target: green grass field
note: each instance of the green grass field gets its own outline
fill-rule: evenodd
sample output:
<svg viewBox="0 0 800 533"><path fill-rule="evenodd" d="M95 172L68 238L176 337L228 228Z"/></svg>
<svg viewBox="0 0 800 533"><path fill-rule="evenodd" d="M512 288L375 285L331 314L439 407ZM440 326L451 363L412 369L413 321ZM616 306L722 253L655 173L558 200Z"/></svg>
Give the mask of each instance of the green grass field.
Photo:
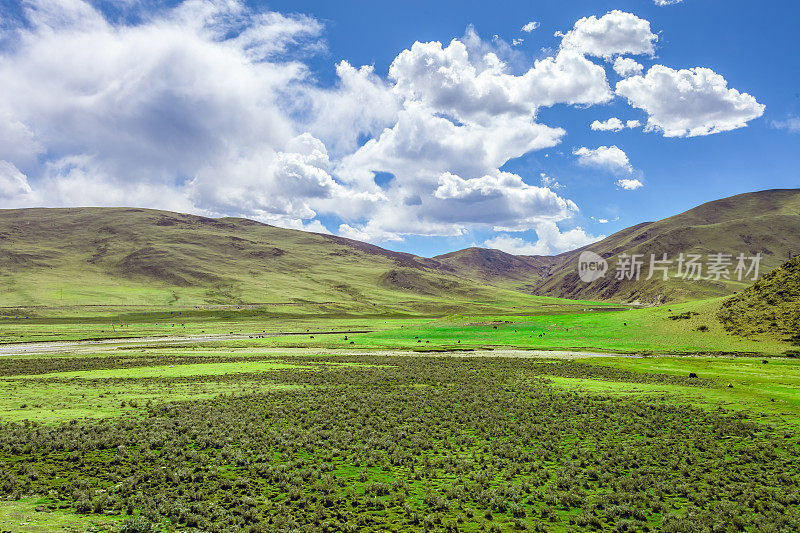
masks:
<svg viewBox="0 0 800 533"><path fill-rule="evenodd" d="M790 355L796 347L775 337L744 338L728 334L716 320L719 299L641 309L539 298L535 307L498 314L465 313L442 316L352 315L282 315L253 306L172 310L113 308L38 309L25 316L7 314L0 324L0 530L18 531L90 530L99 531L243 530L378 531L793 531L800 527L800 439L800 360Z"/></svg>
<svg viewBox="0 0 800 533"><path fill-rule="evenodd" d="M419 326L389 329L356 338L361 345L412 348L421 348L441 346L511 346L545 349L587 349L603 351L637 353L746 353L779 355L793 348L788 342L768 337L745 338L727 334L714 316L721 300L709 300L667 306L621 311L599 311L547 316L479 316L465 317L461 316L429 321ZM687 318L671 319L687 313L694 313Z"/></svg>
<svg viewBox="0 0 800 533"><path fill-rule="evenodd" d="M261 523L267 530L308 525L313 529L413 531L455 528L466 531L682 530L708 527L759 530L771 523L788 532L800 519L791 507L800 475L796 434L800 423L800 361L789 358L716 357L588 357L572 361L485 354L349 355L342 351L316 356L311 349L268 349L255 344L244 348L139 350L119 349L76 355L34 355L1 357L0 458L2 465L0 523L8 531L50 531L63 528L128 531L185 529L242 530ZM746 493L750 499L740 503L733 495Z"/></svg>
<svg viewBox="0 0 800 533"><path fill-rule="evenodd" d="M526 310L510 308L507 314L462 314L439 317L380 315L281 316L262 308L190 309L170 311L158 310L125 312L121 309L81 309L58 315L7 315L0 319L0 343L164 337L218 336L205 340L206 344L217 346L259 345L263 346L372 349L379 348L424 350L506 346L527 349L578 349L632 353L727 353L780 355L797 348L787 341L768 335L743 337L727 333L716 317L722 298L639 309L625 308L614 305L540 298L538 305Z"/></svg>

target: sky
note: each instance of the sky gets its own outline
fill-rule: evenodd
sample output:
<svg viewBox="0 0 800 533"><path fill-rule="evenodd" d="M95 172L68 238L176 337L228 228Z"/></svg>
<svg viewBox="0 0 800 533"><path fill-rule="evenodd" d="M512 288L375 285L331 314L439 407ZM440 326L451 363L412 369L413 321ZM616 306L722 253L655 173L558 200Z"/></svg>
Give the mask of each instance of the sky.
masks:
<svg viewBox="0 0 800 533"><path fill-rule="evenodd" d="M214 216L240 216L287 228L332 233L427 257L475 245L518 254L554 254L583 246L635 224L667 217L708 201L750 191L800 187L800 56L795 37L800 4L782 1L674 0L491 2L338 2L199 0L160 2L53 0L0 1L0 208L86 206L137 206Z"/></svg>

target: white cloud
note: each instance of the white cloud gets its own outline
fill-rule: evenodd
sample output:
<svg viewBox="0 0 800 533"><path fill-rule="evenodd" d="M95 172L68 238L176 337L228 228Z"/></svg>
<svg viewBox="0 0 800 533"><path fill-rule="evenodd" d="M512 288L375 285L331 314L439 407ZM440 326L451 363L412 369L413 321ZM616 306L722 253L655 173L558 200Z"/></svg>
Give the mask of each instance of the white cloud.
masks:
<svg viewBox="0 0 800 533"><path fill-rule="evenodd" d="M615 145L611 146L601 146L595 149L591 149L583 147L573 150L573 154L578 156L578 162L583 165L604 168L613 171L622 171L631 172L632 168L628 157L626 153Z"/></svg>
<svg viewBox="0 0 800 533"><path fill-rule="evenodd" d="M44 152L44 147L35 137L33 131L24 123L19 119L18 114L11 109L4 109L3 103L0 103L0 160L7 159L16 161L19 163L31 163L35 161L36 156Z"/></svg>
<svg viewBox="0 0 800 533"><path fill-rule="evenodd" d="M370 140L354 153L344 159L338 169L338 176L349 181L358 181L365 186L373 181L373 171L389 172L396 176L397 180L410 187L415 179L433 184L441 173L447 171L470 176L477 176L500 167L507 161L531 151L555 146L565 134L564 130L535 123L531 118L522 116L499 118L486 123L456 123L437 114L422 104L408 103L393 128L385 130L378 138Z"/></svg>
<svg viewBox="0 0 800 533"><path fill-rule="evenodd" d="M794 116L790 116L783 120L778 121L774 120L770 123L773 128L778 129L785 130L794 133L800 132L800 117Z"/></svg>
<svg viewBox="0 0 800 533"><path fill-rule="evenodd" d="M546 173L542 172L540 175L540 180L543 186L548 188L557 190L565 188L565 186L558 182L556 178L547 175Z"/></svg>
<svg viewBox="0 0 800 533"><path fill-rule="evenodd" d="M653 0L656 5L659 6L664 6L677 4L682 2L684 0Z"/></svg>
<svg viewBox="0 0 800 533"><path fill-rule="evenodd" d="M13 164L4 160L0 160L0 199L6 199L19 200L31 194L32 191L27 181L27 177Z"/></svg>
<svg viewBox="0 0 800 533"><path fill-rule="evenodd" d="M255 10L236 0L194 0L152 12L132 3L132 22L111 21L89 3L78 0L30 0L20 20L3 37L14 42L0 52L0 160L4 160L1 205L138 205L205 214L244 216L287 227L326 231L319 216L339 217L340 233L372 240L401 238L405 234L457 235L474 226L525 229L543 221L568 219L578 208L546 187L529 186L518 176L498 171L509 160L559 143L566 131L535 121L539 108L561 104L586 106L613 99L604 69L573 50L563 50L523 67L527 59L501 40L483 41L472 28L445 46L437 42L415 43L396 57L385 79L370 66L355 66L343 60L336 65L337 80L332 86L320 87L303 60L324 49L323 25L312 17ZM374 171L390 172L395 178L382 188L373 183Z"/></svg>
<svg viewBox="0 0 800 533"><path fill-rule="evenodd" d="M28 0L18 22L1 21L0 64L0 206L43 205L137 205L204 214L246 216L281 226L325 232L324 216L334 217L340 234L372 241L401 239L406 235L461 235L474 228L519 231L536 229L550 250L565 240L555 224L573 217L579 208L559 193L560 183L543 173L539 187L520 176L499 170L510 160L560 144L567 131L540 120L542 108L559 105L586 107L614 99L604 68L585 57L652 53L654 40L647 22L620 11L579 21L558 50L532 63L522 52L498 38L483 41L470 26L463 37L447 42L414 43L395 57L387 74L340 60L333 84L322 85L308 68L309 56L324 51L323 24L311 17L256 10L237 0L193 0L154 11L130 2L131 16L113 20L82 0ZM576 154L582 162L618 171L631 169L626 154L614 145ZM374 180L376 172L392 173L393 179L379 187ZM600 124L622 126L616 117Z"/></svg>
<svg viewBox="0 0 800 533"><path fill-rule="evenodd" d="M471 179L465 179L450 173L443 173L439 178L439 185L433 194L435 198L441 200L450 200L449 205L438 205L437 218L444 222L469 222L490 225L496 230L519 231L528 229L545 220L563 220L577 211L577 207L573 202L563 199L548 188L528 185L517 175L499 171L493 174Z"/></svg>
<svg viewBox="0 0 800 533"><path fill-rule="evenodd" d="M517 75L508 73L511 68L469 30L463 41L455 40L444 46L439 42L417 43L397 56L389 71L395 94L403 103L396 123L337 164L334 172L341 181L368 189L374 186L374 172L389 172L395 177L385 188L386 201L369 206L370 214L364 221L348 220L340 231L374 241L411 233L430 235L460 235L469 227L478 226L522 230L548 219L562 220L578 210L571 201L560 198L548 188L529 186L518 176L498 171L505 162L534 150L552 147L559 143L566 131L537 123L535 117L538 107L559 104L588 104L606 102L609 97L604 69L572 51L565 51L539 61ZM349 216L355 217L360 209L353 209Z"/></svg>
<svg viewBox="0 0 800 533"><path fill-rule="evenodd" d="M599 18L595 16L585 17L577 21L572 30L563 35L561 46L565 49L572 49L584 54L610 59L616 55L627 54L652 56L655 52L654 44L659 38L651 31L649 21L640 18L632 14L618 10L613 10Z"/></svg>
<svg viewBox="0 0 800 533"><path fill-rule="evenodd" d="M643 183L637 179L619 179L616 183L617 186L623 189L628 190L635 190L642 187Z"/></svg>
<svg viewBox="0 0 800 533"><path fill-rule="evenodd" d="M338 235L348 238L361 241L368 242L402 241L403 237L401 234L387 231L377 228L372 224L357 226L352 226L348 224L341 224L338 229Z"/></svg>
<svg viewBox="0 0 800 533"><path fill-rule="evenodd" d="M484 246L515 255L553 255L582 247L605 238L605 235L594 236L586 233L582 228L578 227L561 233L556 223L549 221L537 224L536 231L538 239L535 243L528 242L522 238L505 235L499 235L484 242Z"/></svg>
<svg viewBox="0 0 800 533"><path fill-rule="evenodd" d="M336 66L338 81L334 87L327 89L309 89L305 100L311 110L310 119L304 126L308 127L312 134L322 140L331 152L338 155L352 153L358 146L359 137L364 135L373 136L380 134L384 129L396 123L401 104L391 86L374 73L374 67L370 66L353 67L346 61L341 61Z"/></svg>
<svg viewBox="0 0 800 533"><path fill-rule="evenodd" d="M637 120L629 120L624 123L618 118L612 117L604 121L595 120L591 123L590 128L595 131L612 131L617 132L627 128L632 129L641 126L641 123Z"/></svg>
<svg viewBox="0 0 800 533"><path fill-rule="evenodd" d="M625 127L620 119L612 117L603 122L596 120L592 122L590 126L592 130L599 131L621 131Z"/></svg>
<svg viewBox="0 0 800 533"><path fill-rule="evenodd" d="M540 23L536 21L531 21L527 23L521 28L521 31L528 33L530 33L535 30L540 26Z"/></svg>
<svg viewBox="0 0 800 533"><path fill-rule="evenodd" d="M281 206L275 214L296 219L314 215L296 192L279 200L276 194L249 194L244 190L291 159L287 148L299 132L281 102L286 88L305 81L306 69L301 63L276 57L307 42L317 48L321 25L308 17L253 12L237 2L195 1L144 18L143 22L131 25L113 24L87 3L79 1L39 0L26 3L27 26L17 30L15 46L0 52L0 116L11 116L17 153L48 153L45 162L30 165L28 176L33 193L48 205L77 205L115 203L115 196L144 205L212 213L259 215ZM9 138L7 127L0 137ZM239 206L236 202L239 198L248 200ZM308 176L311 185L318 178Z"/></svg>
<svg viewBox="0 0 800 533"><path fill-rule="evenodd" d="M640 74L643 70L644 66L633 59L622 57L617 57L613 64L613 68L616 73L624 78Z"/></svg>
<svg viewBox="0 0 800 533"><path fill-rule="evenodd" d="M339 201L350 201L360 194L337 183L330 174L330 161L323 142L306 133L287 141L286 150L237 160L224 167L226 180L219 180L216 175L200 172L188 185L190 199L198 203L203 203L211 212L228 213L250 213L260 220L288 227L297 227L301 220L313 219L317 215L316 204L324 199L335 199Z"/></svg>
<svg viewBox="0 0 800 533"><path fill-rule="evenodd" d="M645 110L649 114L647 129L662 131L665 137L688 137L712 134L744 127L749 121L762 116L765 106L757 102L753 96L727 87L727 82L722 76L707 68L676 70L660 65L655 65L643 76L634 76L617 82L616 93L626 98L631 106Z"/></svg>
<svg viewBox="0 0 800 533"><path fill-rule="evenodd" d="M500 60L496 54L490 52L478 57L470 52L466 43L454 39L446 48L439 42L415 43L396 57L389 69L389 78L395 82L394 91L404 99L421 103L438 112L449 115L460 121L483 121L501 114L533 116L538 107L559 104L595 104L607 102L612 97L603 68L589 61L575 51L562 51L555 56L536 61L533 67L517 76L508 73L508 65Z"/></svg>

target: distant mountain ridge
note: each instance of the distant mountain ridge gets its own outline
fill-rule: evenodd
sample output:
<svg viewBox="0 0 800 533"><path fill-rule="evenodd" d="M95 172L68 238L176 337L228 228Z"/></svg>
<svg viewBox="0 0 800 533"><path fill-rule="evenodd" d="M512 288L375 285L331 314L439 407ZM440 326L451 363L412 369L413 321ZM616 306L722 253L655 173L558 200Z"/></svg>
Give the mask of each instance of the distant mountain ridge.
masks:
<svg viewBox="0 0 800 533"><path fill-rule="evenodd" d="M735 256L741 253L751 257L761 253L760 273L769 272L800 252L800 189L780 189L743 194L706 203L680 214L655 222L639 224L616 233L599 242L567 254L564 261L551 271L546 279L536 287L536 293L571 298L594 299L610 299L631 302L655 303L726 295L748 286L753 280L684 280L675 278L677 264L670 272L670 279L664 281L657 276L649 280L618 280L610 273L600 282L584 283L578 278L577 260L582 250L590 250L605 258L613 270L622 254L641 254L647 263L652 253L658 259L665 254L674 261L681 254L700 254L704 259L710 254L723 253Z"/></svg>
<svg viewBox="0 0 800 533"><path fill-rule="evenodd" d="M637 224L584 248L553 256L517 256L497 250L472 248L426 258L336 236L283 229L242 218L212 218L139 208L45 208L0 210L0 307L42 305L142 304L147 305L254 304L312 306L316 309L342 308L387 312L425 309L452 312L474 301L513 307L533 295L585 300L654 303L729 295L748 286L750 281L677 279L671 270L669 279L615 279L613 268L623 254L657 255L729 253L762 254L761 274L776 268L800 251L800 188L747 193L711 202L660 221ZM579 280L577 259L586 250L599 254L610 265L605 277L589 283Z"/></svg>
<svg viewBox="0 0 800 533"><path fill-rule="evenodd" d="M485 305L498 311L533 303L533 296L458 275L453 268L433 259L387 250L377 246L336 236L285 229L242 218L212 218L139 208L39 208L31 209L0 210L0 307L79 305L240 305L252 304L302 312L331 313L451 313Z"/></svg>

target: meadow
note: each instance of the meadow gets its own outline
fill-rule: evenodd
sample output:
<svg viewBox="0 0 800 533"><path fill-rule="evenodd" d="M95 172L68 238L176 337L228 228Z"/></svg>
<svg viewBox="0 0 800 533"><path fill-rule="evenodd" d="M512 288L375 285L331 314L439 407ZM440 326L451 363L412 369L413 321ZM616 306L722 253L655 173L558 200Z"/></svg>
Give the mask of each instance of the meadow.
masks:
<svg viewBox="0 0 800 533"><path fill-rule="evenodd" d="M800 393L800 364L793 345L779 339L734 337L713 321L719 300L643 309L558 302L533 314L418 316L271 316L257 308L85 311L5 316L0 359L0 531L88 530L102 531L794 531L800 528Z"/></svg>

